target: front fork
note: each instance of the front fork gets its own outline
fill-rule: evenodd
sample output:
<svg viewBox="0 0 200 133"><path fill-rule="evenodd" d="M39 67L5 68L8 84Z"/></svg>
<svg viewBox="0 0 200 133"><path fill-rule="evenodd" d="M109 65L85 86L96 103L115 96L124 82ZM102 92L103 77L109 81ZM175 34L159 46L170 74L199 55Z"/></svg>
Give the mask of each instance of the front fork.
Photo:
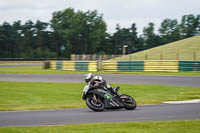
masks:
<svg viewBox="0 0 200 133"><path fill-rule="evenodd" d="M94 93L93 96L96 101L97 101L96 95Z"/></svg>

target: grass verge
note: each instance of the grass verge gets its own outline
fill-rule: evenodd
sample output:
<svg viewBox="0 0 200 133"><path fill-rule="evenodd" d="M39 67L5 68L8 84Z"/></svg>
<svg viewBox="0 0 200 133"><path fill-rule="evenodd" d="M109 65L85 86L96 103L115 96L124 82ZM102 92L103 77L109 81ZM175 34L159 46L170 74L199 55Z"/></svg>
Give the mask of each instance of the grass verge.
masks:
<svg viewBox="0 0 200 133"><path fill-rule="evenodd" d="M188 120L184 120L186 121L167 121L147 122L134 122L114 123L105 123L85 124L78 124L59 126L54 126L34 127L14 127L0 128L0 132L3 133L54 133L199 133L200 129L200 120L192 120L194 121Z"/></svg>
<svg viewBox="0 0 200 133"><path fill-rule="evenodd" d="M85 74L89 72L79 71L69 71L57 70L47 69L43 69L42 66L19 66L17 67L0 67L0 73L3 74L81 74ZM98 71L100 72L95 72L93 73L100 74L131 74L148 75L164 75L181 76L200 76L200 72L112 72Z"/></svg>
<svg viewBox="0 0 200 133"><path fill-rule="evenodd" d="M0 111L13 110L17 110L48 109L71 108L81 108L86 107L85 103L82 99L82 90L85 84L81 83L53 83L31 82L16 82L2 81L0 84ZM184 100L200 98L200 88L183 87L179 87L159 85L145 85L123 84L119 84L117 85L121 86L120 93L124 93L133 96L136 100L138 104L159 104L165 101L172 100ZM118 84L112 84L114 87Z"/></svg>
<svg viewBox="0 0 200 133"><path fill-rule="evenodd" d="M200 36L196 36L192 37L177 41L163 45L149 49L131 54L122 56L122 57L115 58L112 60L131 60L129 59L136 60L146 60L144 59L153 60L191 60L200 60L200 43L199 45L200 40Z"/></svg>

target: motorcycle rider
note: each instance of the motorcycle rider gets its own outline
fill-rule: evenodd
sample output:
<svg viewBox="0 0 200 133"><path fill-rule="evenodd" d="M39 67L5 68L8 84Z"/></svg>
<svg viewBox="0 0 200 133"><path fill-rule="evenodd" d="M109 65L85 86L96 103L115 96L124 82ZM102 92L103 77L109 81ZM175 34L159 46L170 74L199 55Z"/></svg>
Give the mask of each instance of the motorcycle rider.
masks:
<svg viewBox="0 0 200 133"><path fill-rule="evenodd" d="M89 73L85 75L85 82L88 84L84 87L88 87L88 89L92 87L96 87L103 86L104 88L105 89L110 90L112 93L117 94L117 92L119 88L120 87L113 88L99 75L94 75L93 73Z"/></svg>
<svg viewBox="0 0 200 133"><path fill-rule="evenodd" d="M86 101L87 106L91 109L95 111L102 111L105 109L119 109L124 108L128 110L133 110L136 108L136 104L135 100L131 97L127 95L123 94L122 95L118 93L119 86L113 89L101 76L92 74L93 73L89 73L85 75L85 82L88 84L84 87L83 92L83 94L82 99Z"/></svg>

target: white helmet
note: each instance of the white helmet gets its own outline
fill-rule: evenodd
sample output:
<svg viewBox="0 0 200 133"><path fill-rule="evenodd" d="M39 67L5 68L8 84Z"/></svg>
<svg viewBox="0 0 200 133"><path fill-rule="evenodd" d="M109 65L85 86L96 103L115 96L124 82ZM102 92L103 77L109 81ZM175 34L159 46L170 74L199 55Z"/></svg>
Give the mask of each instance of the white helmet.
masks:
<svg viewBox="0 0 200 133"><path fill-rule="evenodd" d="M93 73L89 73L85 75L85 82L88 83L94 78L94 74Z"/></svg>
<svg viewBox="0 0 200 133"><path fill-rule="evenodd" d="M95 81L102 81L104 79L100 76L98 75L93 78Z"/></svg>

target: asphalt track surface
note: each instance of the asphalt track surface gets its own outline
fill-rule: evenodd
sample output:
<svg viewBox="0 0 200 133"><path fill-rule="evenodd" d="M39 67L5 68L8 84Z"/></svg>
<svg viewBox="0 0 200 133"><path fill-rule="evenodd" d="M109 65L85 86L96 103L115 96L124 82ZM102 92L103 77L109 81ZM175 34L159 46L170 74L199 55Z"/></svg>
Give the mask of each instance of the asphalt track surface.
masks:
<svg viewBox="0 0 200 133"><path fill-rule="evenodd" d="M200 104L184 104L170 105L167 104L163 105L158 105L138 106L135 110L131 111L123 110L106 110L103 112L94 112L88 109L72 109L50 110L27 111L14 111L0 112L0 127L17 126L36 126L55 125L76 124L81 123L85 123L108 122L123 122L130 121L128 122L135 121L149 121L172 120L199 120L200 118Z"/></svg>
<svg viewBox="0 0 200 133"><path fill-rule="evenodd" d="M193 120L200 119L200 103L194 104L182 104L170 105L168 104L158 105L138 106L136 110L132 111L122 110L106 110L103 112L94 112L86 108L84 109L68 109L48 110L26 111L6 111L0 112L0 127L15 126L33 126L56 125L72 124L81 123L108 122L114 122L137 121L143 121L178 120ZM200 77L196 77L172 76L160 76L142 75L120 74L102 74L105 80L112 83L120 83L143 84L155 84L166 85L183 86L200 87ZM84 74L65 74L61 75L57 74L0 74L0 81L14 81L37 82L63 82L84 83Z"/></svg>
<svg viewBox="0 0 200 133"><path fill-rule="evenodd" d="M162 76L148 75L144 75L124 74L101 74L106 81L110 83L119 83L138 84L154 84L165 85L180 86L199 87L200 87L200 77L198 76ZM84 82L84 74L0 74L0 81L16 81L35 82L55 82L82 83Z"/></svg>

